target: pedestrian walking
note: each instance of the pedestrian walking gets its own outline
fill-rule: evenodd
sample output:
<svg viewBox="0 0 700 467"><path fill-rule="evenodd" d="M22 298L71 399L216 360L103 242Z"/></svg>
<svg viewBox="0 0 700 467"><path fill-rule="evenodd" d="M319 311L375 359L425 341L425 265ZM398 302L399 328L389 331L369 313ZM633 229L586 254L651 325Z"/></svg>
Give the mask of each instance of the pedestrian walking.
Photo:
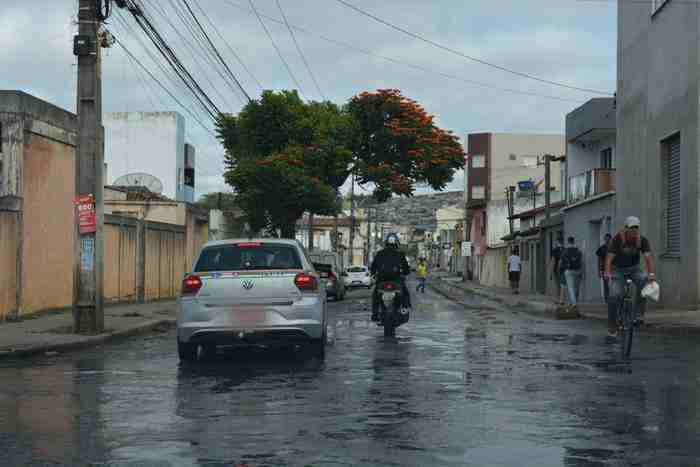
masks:
<svg viewBox="0 0 700 467"><path fill-rule="evenodd" d="M567 246L562 255L561 263L560 267L564 272L568 292L569 304L574 311L577 307L583 270L583 256L581 250L576 246L574 237L569 236L567 240Z"/></svg>
<svg viewBox="0 0 700 467"><path fill-rule="evenodd" d="M519 294L519 286L521 270L521 260L518 249L517 247L512 249L512 254L508 257L507 262L509 280L514 294Z"/></svg>
<svg viewBox="0 0 700 467"><path fill-rule="evenodd" d="M563 305L565 304L564 293L566 289L566 282L563 270L561 268L561 259L565 248L561 236L556 239L555 247L552 249L550 262L552 270L552 278L555 282L557 290L558 304Z"/></svg>
<svg viewBox="0 0 700 467"><path fill-rule="evenodd" d="M605 260L609 250L612 237L610 233L606 233L604 237L604 243L600 246L596 252L596 255L598 259L599 272L599 276L601 280L603 288L603 295L605 303L607 303L609 298L610 292L610 280L605 277Z"/></svg>
<svg viewBox="0 0 700 467"><path fill-rule="evenodd" d="M428 265L425 258L420 258L419 262L416 268L416 275L418 279L418 284L416 288L416 292L425 293L425 289L428 275Z"/></svg>

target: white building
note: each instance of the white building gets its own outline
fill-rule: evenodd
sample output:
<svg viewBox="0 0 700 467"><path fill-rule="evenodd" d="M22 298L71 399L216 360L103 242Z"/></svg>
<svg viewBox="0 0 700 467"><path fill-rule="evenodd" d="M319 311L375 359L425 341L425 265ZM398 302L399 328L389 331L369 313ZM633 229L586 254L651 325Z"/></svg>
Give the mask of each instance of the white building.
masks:
<svg viewBox="0 0 700 467"><path fill-rule="evenodd" d="M185 142L185 120L178 112L129 112L127 113L110 113L105 115L103 122L105 130L105 161L109 170L108 184L113 185L121 177L132 174L146 174L156 177L162 184L162 195L177 201L194 202L195 188L195 148Z"/></svg>

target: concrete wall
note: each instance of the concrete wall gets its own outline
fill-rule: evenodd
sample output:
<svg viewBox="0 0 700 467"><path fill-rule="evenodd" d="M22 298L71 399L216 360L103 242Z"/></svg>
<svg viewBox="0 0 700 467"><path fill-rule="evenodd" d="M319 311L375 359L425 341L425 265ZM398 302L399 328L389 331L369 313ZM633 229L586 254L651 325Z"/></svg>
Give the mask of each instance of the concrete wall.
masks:
<svg viewBox="0 0 700 467"><path fill-rule="evenodd" d="M618 2L618 68L617 195L616 224L620 225L626 216L635 215L641 219L643 234L648 236L658 260L657 272L662 288L662 305L694 305L699 301L700 277L698 242L698 98L698 60L700 20L698 8L679 2L670 1L652 17L649 3ZM679 259L665 256L664 187L660 141L677 132L681 134L681 243L684 252Z"/></svg>
<svg viewBox="0 0 700 467"><path fill-rule="evenodd" d="M22 282L23 286L21 312L30 313L48 309L69 307L72 303L73 289L74 208L73 206L75 169L75 147L29 132L25 133L23 180L23 253Z"/></svg>
<svg viewBox="0 0 700 467"><path fill-rule="evenodd" d="M135 301L138 297L137 283L138 251L139 244L137 223L132 219L122 218L115 221L106 220L104 228L104 299L105 303L114 302Z"/></svg>
<svg viewBox="0 0 700 467"><path fill-rule="evenodd" d="M578 205L565 211L565 237L574 236L576 240L576 244L582 251L584 259L584 276L581 287L580 298L581 302L602 302L602 291L598 274L598 262L595 252L603 242L603 238L606 233L615 234L614 226L609 220L615 218L615 196L612 195Z"/></svg>
<svg viewBox="0 0 700 467"><path fill-rule="evenodd" d="M17 298L17 252L19 236L17 235L18 231L18 219L19 213L0 211L0 321L4 320L12 313L16 312Z"/></svg>
<svg viewBox="0 0 700 467"><path fill-rule="evenodd" d="M505 199L505 187L513 185L517 186L517 182L527 180L531 178L536 181L544 178L544 166L536 167L536 158L545 154L563 155L565 148L563 135L510 134L502 133L492 134L490 163L491 199L496 200ZM560 172L560 163L556 162L551 165L553 186L557 183L557 176ZM516 156L515 160L510 159L511 154ZM563 187L557 186L558 191Z"/></svg>
<svg viewBox="0 0 700 467"><path fill-rule="evenodd" d="M506 263L510 250L506 245L494 248L489 248L483 258L481 268L479 279L480 283L487 286L504 287L509 287L508 275L507 274Z"/></svg>
<svg viewBox="0 0 700 467"><path fill-rule="evenodd" d="M585 172L596 168L600 168L601 157L600 152L608 148L612 148L613 156L612 155L613 168L616 168L616 157L615 136L591 142L587 142L584 147L577 143L571 143L567 144L567 157L566 164L569 177L575 176Z"/></svg>
<svg viewBox="0 0 700 467"><path fill-rule="evenodd" d="M155 176L160 179L164 186L163 195L178 201L178 185L184 178L185 138L185 120L178 112L131 112L129 113L109 113L104 116L105 138L105 161L109 167L109 177L108 184L113 184L118 177L131 173L144 172ZM179 194L184 196L184 190Z"/></svg>

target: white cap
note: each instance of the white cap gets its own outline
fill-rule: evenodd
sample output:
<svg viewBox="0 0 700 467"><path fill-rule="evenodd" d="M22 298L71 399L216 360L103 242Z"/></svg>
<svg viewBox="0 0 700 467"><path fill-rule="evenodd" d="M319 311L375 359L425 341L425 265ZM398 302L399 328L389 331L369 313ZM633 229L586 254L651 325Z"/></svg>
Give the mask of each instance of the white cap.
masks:
<svg viewBox="0 0 700 467"><path fill-rule="evenodd" d="M625 226L628 228L633 227L639 227L640 225L640 221L637 217L633 216L631 216L627 218L625 222Z"/></svg>

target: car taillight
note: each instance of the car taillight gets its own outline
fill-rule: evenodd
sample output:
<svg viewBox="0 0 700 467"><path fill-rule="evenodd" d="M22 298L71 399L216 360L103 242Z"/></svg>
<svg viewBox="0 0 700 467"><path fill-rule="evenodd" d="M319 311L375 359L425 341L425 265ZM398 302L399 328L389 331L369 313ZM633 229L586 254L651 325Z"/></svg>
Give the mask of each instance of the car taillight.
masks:
<svg viewBox="0 0 700 467"><path fill-rule="evenodd" d="M199 291L203 285L202 281L198 276L194 275L189 275L183 280L182 285L181 296L189 296L196 295Z"/></svg>
<svg viewBox="0 0 700 467"><path fill-rule="evenodd" d="M382 288L386 290L392 290L394 289L394 285L391 283L387 283L383 284Z"/></svg>
<svg viewBox="0 0 700 467"><path fill-rule="evenodd" d="M330 272L329 275L329 279L333 281L337 281L337 276L332 272Z"/></svg>
<svg viewBox="0 0 700 467"><path fill-rule="evenodd" d="M297 287L300 291L314 291L318 290L318 282L315 276L305 273L299 273L295 278L294 282Z"/></svg>

